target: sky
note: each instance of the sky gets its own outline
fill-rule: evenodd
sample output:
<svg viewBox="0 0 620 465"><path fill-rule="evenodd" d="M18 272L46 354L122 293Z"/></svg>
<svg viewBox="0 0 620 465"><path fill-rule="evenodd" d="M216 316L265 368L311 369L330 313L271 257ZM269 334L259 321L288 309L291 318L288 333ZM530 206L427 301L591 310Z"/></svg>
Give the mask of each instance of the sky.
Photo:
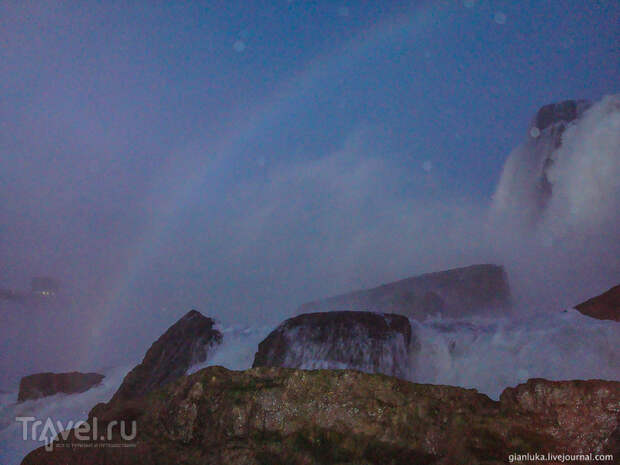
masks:
<svg viewBox="0 0 620 465"><path fill-rule="evenodd" d="M119 358L136 353L191 307L226 323L249 324L278 321L305 301L427 272L495 259L478 232L509 152L522 141L532 117L543 104L574 98L597 99L620 91L620 3L613 1L495 1L491 0L383 2L323 1L96 2L1 1L0 5L0 288L27 289L32 275L57 276L70 300L56 315L80 315L78 326L50 331L61 339L82 341L81 350L94 342L112 347ZM5 339L18 340L28 316L3 328Z"/></svg>

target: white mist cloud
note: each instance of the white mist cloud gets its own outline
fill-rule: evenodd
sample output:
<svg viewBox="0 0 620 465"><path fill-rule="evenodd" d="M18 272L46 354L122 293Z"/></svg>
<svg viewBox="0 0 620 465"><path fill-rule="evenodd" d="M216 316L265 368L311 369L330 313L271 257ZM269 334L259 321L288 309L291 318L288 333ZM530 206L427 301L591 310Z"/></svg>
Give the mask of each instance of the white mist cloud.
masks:
<svg viewBox="0 0 620 465"><path fill-rule="evenodd" d="M279 270L272 275L283 289L298 289L292 296L298 303L324 295L376 284L422 272L466 263L479 253L478 231L484 210L472 201L448 198L426 173L405 173L387 156L367 149L368 141L374 137L373 131L364 130L352 133L337 151L301 161L281 164L270 171L266 179L239 186L229 206L235 216L229 220L235 243L240 244L234 250L234 260L242 264L257 261L256 265L262 268L274 266Z"/></svg>
<svg viewBox="0 0 620 465"><path fill-rule="evenodd" d="M553 194L540 228L549 228L554 236L560 237L573 232L596 233L606 228L618 228L620 224L620 210L617 205L620 200L620 94L605 97L590 108L578 123L567 128L562 137L562 144L552 155L553 163L549 170L549 180L553 187ZM620 231L616 230L619 240Z"/></svg>
<svg viewBox="0 0 620 465"><path fill-rule="evenodd" d="M489 234L493 237L498 254L508 266L518 294L525 299L525 306L555 309L573 305L618 283L620 279L620 211L617 207L620 197L620 95L606 97L595 103L579 118L566 127L559 140L554 137L557 128L549 127L536 138L530 138L512 152L506 164L491 208Z"/></svg>

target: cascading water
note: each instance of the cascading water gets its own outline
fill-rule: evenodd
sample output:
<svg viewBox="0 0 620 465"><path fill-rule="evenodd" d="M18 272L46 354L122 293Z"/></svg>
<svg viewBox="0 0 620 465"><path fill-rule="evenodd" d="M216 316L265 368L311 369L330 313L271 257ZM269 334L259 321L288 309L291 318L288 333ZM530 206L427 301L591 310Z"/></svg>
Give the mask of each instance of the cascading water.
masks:
<svg viewBox="0 0 620 465"><path fill-rule="evenodd" d="M16 419L20 417L30 417L45 423L48 418L53 422L56 431L61 431L65 426L86 420L90 409L99 402L105 402L109 400L120 385L124 377L132 366L128 366L102 371L106 376L101 384L83 393L70 395L61 394L23 402L17 404L17 391L0 395L0 463L8 465L18 464L28 452L44 444L40 439L44 430L44 426L39 426L34 437L32 435L32 421L27 429L27 437L24 441L22 424Z"/></svg>
<svg viewBox="0 0 620 465"><path fill-rule="evenodd" d="M368 344L368 333L352 331L348 339L328 340L322 345L299 338L299 331L288 334L293 343L285 361L285 366L296 366L303 369L352 369L390 374L398 371L402 377L414 382L453 385L476 389L496 399L503 389L536 377L559 380L598 378L612 380L620 380L620 323L589 318L574 310L517 319L499 318L435 319L422 322L411 320L411 341L408 347L402 334L397 333L381 341L381 356L377 358L377 344ZM18 416L49 417L62 422L84 420L90 408L99 402L108 400L117 389L129 367L108 372L102 385L80 394L54 396L16 404L16 393L5 393L0 396L0 463L17 464L28 451L43 444L36 441L22 441L21 426L14 419ZM251 368L259 343L274 329L266 326L242 327L219 328L225 339L207 361L189 368L189 374L209 365L220 365L230 369L241 370ZM339 363L333 360L334 349L341 355ZM350 356L354 363L343 363L343 356Z"/></svg>
<svg viewBox="0 0 620 465"><path fill-rule="evenodd" d="M573 309L561 312L547 313L519 318L430 319L422 322L411 320L412 338L408 348L401 334L394 334L382 341L381 357L376 359L377 347L369 343L368 335L361 331L351 332L349 339L327 340L322 344L300 336L299 330L294 330L286 335L291 342L282 366L310 369L356 369L362 371L389 374L399 373L402 377L414 382L453 385L476 389L496 399L503 389L536 377L559 380L599 378L613 380L620 380L620 323L598 320L585 316ZM270 332L270 327L223 329L224 342L209 361L191 368L190 373L208 365L221 365L231 369L250 369L259 342ZM344 357L349 357L352 362L344 363ZM333 359L336 351L339 355L338 360Z"/></svg>
<svg viewBox="0 0 620 465"><path fill-rule="evenodd" d="M407 372L409 346L411 339L411 327L406 317L398 315L364 312L336 311L303 314L287 320L276 328L259 346L253 366L279 366L306 369L331 369L350 368L368 372L379 372L389 375L405 377Z"/></svg>
<svg viewBox="0 0 620 465"><path fill-rule="evenodd" d="M620 323L589 318L572 309L566 311L527 317L519 319L455 320L440 320L412 323L420 348L412 353L408 379L415 382L456 385L476 389L496 399L504 388L524 382L528 379L538 377L556 380L598 378L612 380L620 380Z"/></svg>
<svg viewBox="0 0 620 465"><path fill-rule="evenodd" d="M270 326L261 326L249 327L237 326L227 327L217 326L216 329L222 333L223 337L222 344L217 347L206 361L195 365L189 368L188 375L208 366L223 366L232 370L243 370L251 368L258 345L274 328Z"/></svg>
<svg viewBox="0 0 620 465"><path fill-rule="evenodd" d="M290 350L286 354L283 366L305 369L354 369L366 372L379 372L390 375L406 374L409 355L408 346L404 336L397 333L392 334L378 345L368 338L366 333L356 328L351 333L351 339L332 339L324 343L311 342L298 330L294 330L289 335L291 342Z"/></svg>

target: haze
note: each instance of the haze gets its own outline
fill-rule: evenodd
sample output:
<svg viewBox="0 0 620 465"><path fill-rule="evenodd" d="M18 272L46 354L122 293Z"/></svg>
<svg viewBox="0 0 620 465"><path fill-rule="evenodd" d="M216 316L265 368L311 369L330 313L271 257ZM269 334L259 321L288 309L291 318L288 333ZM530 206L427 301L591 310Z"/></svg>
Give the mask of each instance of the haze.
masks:
<svg viewBox="0 0 620 465"><path fill-rule="evenodd" d="M431 271L483 262L503 262L515 276L515 293L524 282L523 300L532 311L562 309L618 283L620 268L614 257L595 270L591 265L619 242L608 230L603 245L580 266L583 243L550 256L481 238L488 233L487 212L507 156L525 137L529 121L542 104L580 97L594 101L620 90L620 5L616 2L564 1L364 2L278 1L266 2L135 2L130 7L119 2L1 2L0 16L0 288L27 289L32 276L47 275L60 279L66 299L59 305L31 310L1 301L1 385L35 370L77 369L139 358L151 340L192 307L227 324L275 324L308 300Z"/></svg>

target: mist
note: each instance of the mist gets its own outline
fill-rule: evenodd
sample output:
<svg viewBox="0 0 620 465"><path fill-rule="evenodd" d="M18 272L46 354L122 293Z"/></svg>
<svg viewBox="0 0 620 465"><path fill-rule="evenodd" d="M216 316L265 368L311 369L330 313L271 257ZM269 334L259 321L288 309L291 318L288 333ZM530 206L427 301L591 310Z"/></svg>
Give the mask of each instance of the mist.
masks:
<svg viewBox="0 0 620 465"><path fill-rule="evenodd" d="M617 284L620 276L617 203L620 155L617 93L618 55L617 7L612 5L577 16L557 2L544 5L483 2L415 2L410 6L349 6L346 14L326 2L307 12L296 2L282 2L254 11L242 3L216 2L212 5L136 6L123 10L116 5L6 2L0 8L0 90L4 102L0 107L0 288L27 290L32 276L49 275L61 281L62 293L53 304L33 306L0 300L0 384L13 386L20 376L37 371L88 369L134 362L161 332L192 307L227 324L276 324L306 301L423 273L477 263L501 263L507 269L518 312L556 312ZM580 122L567 130L549 176L557 190L535 224L522 222L505 228L504 218L530 206L520 201L502 210L496 200L527 189L527 180L508 189L504 182L506 158L530 149L528 123L541 105L569 98L586 98L594 103ZM539 25L563 24L552 31Z"/></svg>

